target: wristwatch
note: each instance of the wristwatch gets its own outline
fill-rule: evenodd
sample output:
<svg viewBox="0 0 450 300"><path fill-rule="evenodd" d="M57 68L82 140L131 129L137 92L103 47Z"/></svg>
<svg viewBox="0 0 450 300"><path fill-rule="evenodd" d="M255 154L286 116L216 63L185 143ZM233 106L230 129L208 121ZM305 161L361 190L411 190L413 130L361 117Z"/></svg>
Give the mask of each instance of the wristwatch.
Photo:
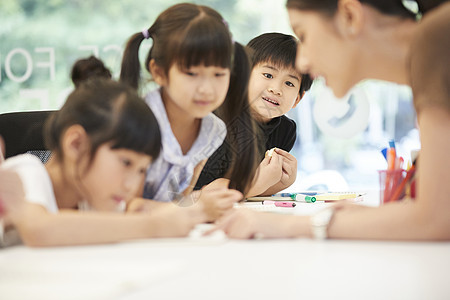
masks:
<svg viewBox="0 0 450 300"><path fill-rule="evenodd" d="M327 208L326 208L311 216L310 221L311 222L312 232L315 239L322 240L326 239L328 237L328 233L327 232L329 224L334 214L335 210L335 206L331 206Z"/></svg>

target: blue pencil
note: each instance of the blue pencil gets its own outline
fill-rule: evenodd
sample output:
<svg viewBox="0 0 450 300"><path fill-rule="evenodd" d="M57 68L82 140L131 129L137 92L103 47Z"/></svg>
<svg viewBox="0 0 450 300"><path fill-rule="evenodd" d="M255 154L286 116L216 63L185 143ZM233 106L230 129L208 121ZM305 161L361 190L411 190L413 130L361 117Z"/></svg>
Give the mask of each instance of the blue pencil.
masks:
<svg viewBox="0 0 450 300"><path fill-rule="evenodd" d="M393 139L389 141L389 147L395 149L396 149L395 142Z"/></svg>
<svg viewBox="0 0 450 300"><path fill-rule="evenodd" d="M383 148L381 151L381 152L383 156L386 160L387 162L387 148Z"/></svg>

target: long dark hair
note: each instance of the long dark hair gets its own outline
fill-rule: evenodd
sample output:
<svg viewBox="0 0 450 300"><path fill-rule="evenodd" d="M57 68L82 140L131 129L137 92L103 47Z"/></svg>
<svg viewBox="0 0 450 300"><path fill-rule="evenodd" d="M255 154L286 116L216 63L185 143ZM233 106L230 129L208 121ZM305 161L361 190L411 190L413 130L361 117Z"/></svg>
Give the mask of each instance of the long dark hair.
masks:
<svg viewBox="0 0 450 300"><path fill-rule="evenodd" d="M250 63L243 46L233 41L232 36L226 22L218 12L208 7L189 3L183 3L172 6L160 14L152 25L146 31L133 34L127 42L122 61L120 80L139 90L141 78L140 63L138 53L142 41L148 37L153 40L153 44L148 53L145 63L145 68L149 71L149 64L152 59L168 74L170 67L176 62L181 69L187 69L192 66L202 65L209 66L218 66L231 69L230 85L224 103L216 112L226 124L228 132L226 141L238 151L242 150L234 159L234 166L229 171L232 182L229 186L245 192L249 187L258 163L258 154L255 137L257 130L253 120L250 115L247 88L250 71ZM247 140L245 149L241 140Z"/></svg>
<svg viewBox="0 0 450 300"><path fill-rule="evenodd" d="M61 145L61 138L66 129L75 124L81 125L88 135L90 142L90 161L92 161L98 148L105 143L111 143L111 149L127 149L146 154L154 159L158 157L161 146L161 139L159 127L156 119L152 112L143 99L138 96L136 92L126 85L107 79L94 78L83 83L71 93L62 108L50 117L45 124L44 137L48 149L52 151L57 159L63 159L64 155Z"/></svg>
<svg viewBox="0 0 450 300"><path fill-rule="evenodd" d="M226 178L230 179L230 187L239 190L245 195L248 190L251 186L253 177L259 162L259 158L264 150L260 148L258 142L261 136L260 129L251 115L251 108L248 99L248 83L250 76L250 60L245 49L242 45L236 43L235 48L235 52L239 55L235 55L235 64L230 79L230 86L225 101L215 112L227 125L227 135L225 141L227 148L231 153L231 164L225 175Z"/></svg>
<svg viewBox="0 0 450 300"><path fill-rule="evenodd" d="M339 0L287 0L287 8L303 10L311 10L320 12L331 17L336 12ZM402 0L359 0L360 2L371 6L385 14L415 19L416 18L416 14L405 7ZM425 14L430 10L449 0L417 0L415 1L418 5L420 13Z"/></svg>
<svg viewBox="0 0 450 300"><path fill-rule="evenodd" d="M165 71L166 76L173 63L177 63L181 69L188 69L192 66L203 64L207 66L217 66L232 69L233 53L233 43L231 34L224 20L220 14L209 7L187 3L182 3L170 7L159 15L153 24L147 31L148 37L153 40L153 44L148 53L145 63L145 68L149 71L149 64L152 59ZM139 88L140 78L140 64L138 56L139 47L145 38L143 32L137 32L130 37L125 48L121 68L120 81L124 82L135 88Z"/></svg>

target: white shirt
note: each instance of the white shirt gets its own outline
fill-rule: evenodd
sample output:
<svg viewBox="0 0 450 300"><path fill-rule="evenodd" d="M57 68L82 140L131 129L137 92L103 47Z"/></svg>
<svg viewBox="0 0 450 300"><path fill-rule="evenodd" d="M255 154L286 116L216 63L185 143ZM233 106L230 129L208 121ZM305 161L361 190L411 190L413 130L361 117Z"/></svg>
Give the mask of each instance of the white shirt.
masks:
<svg viewBox="0 0 450 300"><path fill-rule="evenodd" d="M48 211L52 213L57 213L58 209L52 183L48 173L44 165L36 156L29 154L25 154L12 157L6 160L1 166L0 168L15 171L21 179L25 195L25 200L29 202L41 205Z"/></svg>

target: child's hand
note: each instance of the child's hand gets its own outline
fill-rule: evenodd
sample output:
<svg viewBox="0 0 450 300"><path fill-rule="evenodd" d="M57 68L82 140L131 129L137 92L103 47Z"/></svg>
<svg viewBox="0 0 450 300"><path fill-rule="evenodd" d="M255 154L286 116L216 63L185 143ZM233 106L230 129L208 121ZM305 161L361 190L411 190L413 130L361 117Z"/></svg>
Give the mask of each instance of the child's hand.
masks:
<svg viewBox="0 0 450 300"><path fill-rule="evenodd" d="M222 187L217 188L213 185L207 185L202 189L191 194L198 199L197 205L198 204L205 214L208 222L212 222L216 220L232 209L234 204L242 199L243 199L243 195L239 191Z"/></svg>
<svg viewBox="0 0 450 300"><path fill-rule="evenodd" d="M259 181L268 187L280 181L282 176L283 158L277 152L273 152L271 156L266 156L262 162L261 162L257 171L257 177L258 175L257 181Z"/></svg>
<svg viewBox="0 0 450 300"><path fill-rule="evenodd" d="M160 203L160 205L154 206L148 215L151 219L155 230L154 237L182 237L187 236L196 225L205 222L205 218L204 213L195 206L187 207L180 207L172 203Z"/></svg>
<svg viewBox="0 0 450 300"><path fill-rule="evenodd" d="M246 196L249 197L260 195L269 188L274 185L280 182L282 178L283 172L283 158L277 152L273 152L271 158L270 156L266 156L257 169L255 173L254 183L249 191Z"/></svg>
<svg viewBox="0 0 450 300"><path fill-rule="evenodd" d="M275 149L276 153L282 158L282 175L280 180L276 183L265 190L265 191L259 194L264 195L272 195L277 193L285 189L294 183L296 179L297 173L297 162L296 158L292 155L285 151L280 149Z"/></svg>
<svg viewBox="0 0 450 300"><path fill-rule="evenodd" d="M297 161L295 157L286 151L278 148L274 151L282 157L282 174L280 182L286 187L290 186L291 185L295 182L297 174Z"/></svg>
<svg viewBox="0 0 450 300"><path fill-rule="evenodd" d="M261 238L284 238L297 236L296 231L298 221L298 216L289 216L270 213L264 213L244 208L240 208L225 216L216 223L218 226L208 233L217 230L223 230L229 237L238 239Z"/></svg>
<svg viewBox="0 0 450 300"><path fill-rule="evenodd" d="M14 221L22 211L23 204L25 203L25 196L21 180L19 176L15 172L7 170L0 169L0 217L4 216L7 222L14 222Z"/></svg>

